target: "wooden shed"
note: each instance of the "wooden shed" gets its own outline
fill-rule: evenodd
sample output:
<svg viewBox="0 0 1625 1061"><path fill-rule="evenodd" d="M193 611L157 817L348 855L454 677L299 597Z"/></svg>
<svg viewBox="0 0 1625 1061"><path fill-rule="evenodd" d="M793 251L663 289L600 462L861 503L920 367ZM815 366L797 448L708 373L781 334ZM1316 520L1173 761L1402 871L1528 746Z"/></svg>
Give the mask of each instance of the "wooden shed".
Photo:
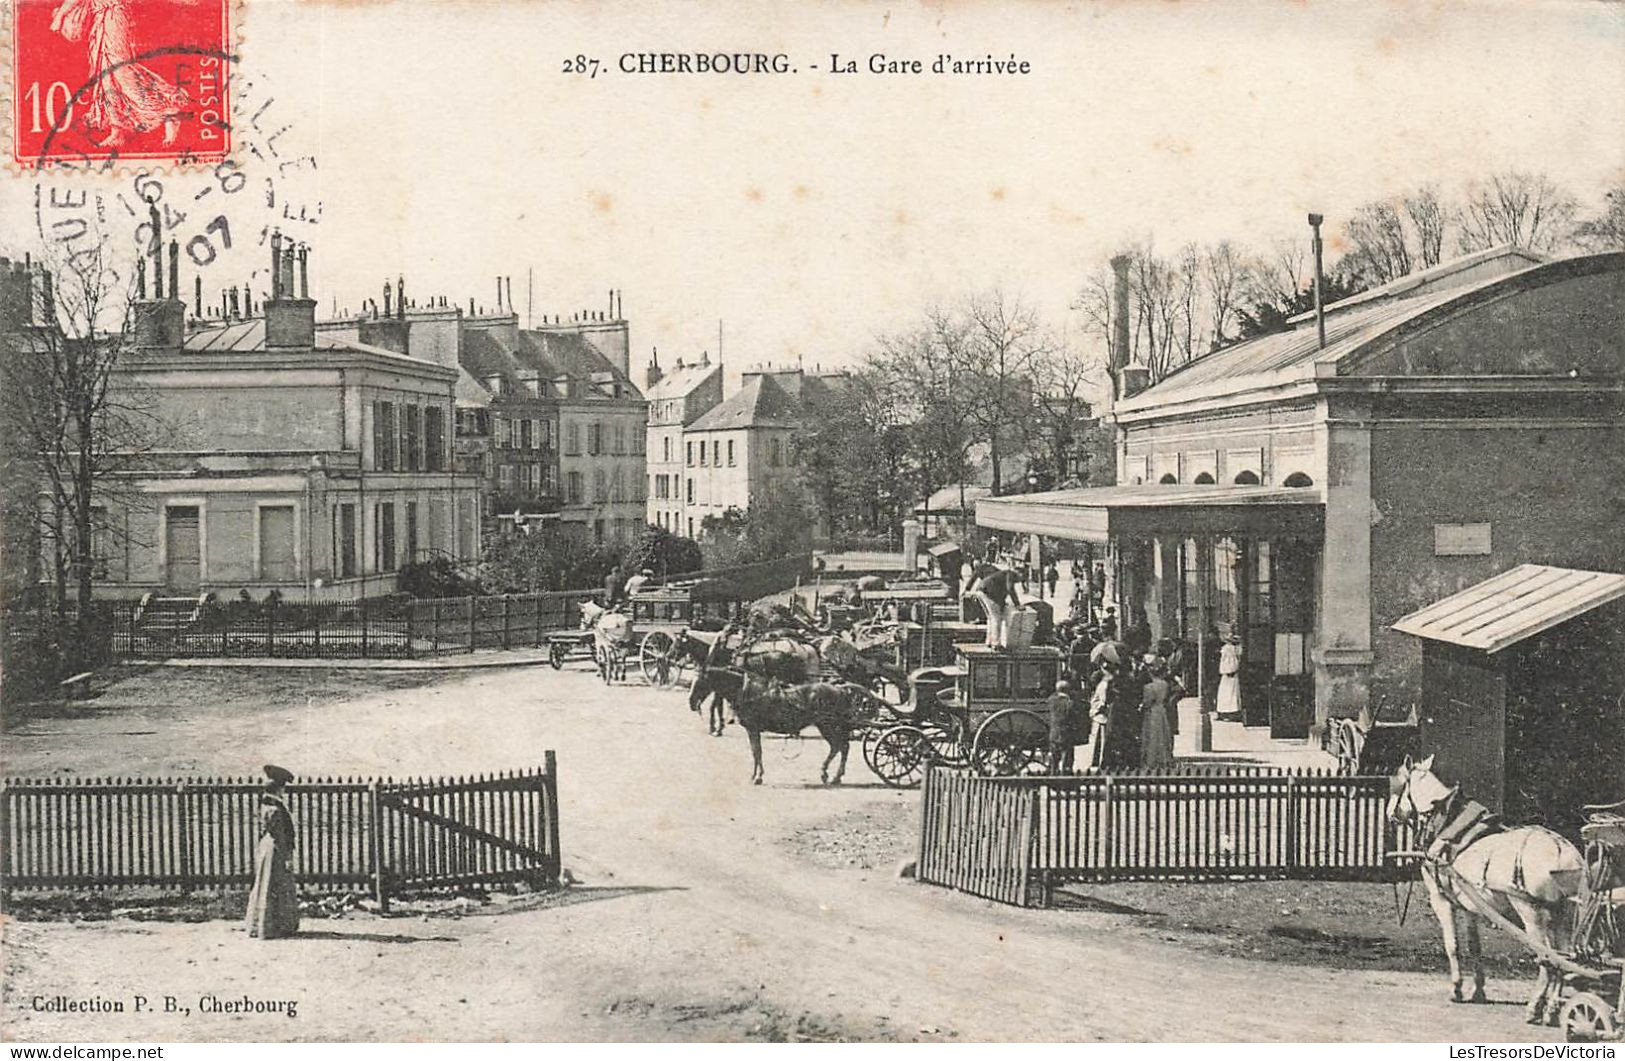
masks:
<svg viewBox="0 0 1625 1061"><path fill-rule="evenodd" d="M1581 805L1625 799L1625 575L1524 564L1441 600L1394 623L1393 628L1423 641L1422 754L1434 754L1439 775L1514 822L1538 822L1568 833L1577 829Z"/></svg>

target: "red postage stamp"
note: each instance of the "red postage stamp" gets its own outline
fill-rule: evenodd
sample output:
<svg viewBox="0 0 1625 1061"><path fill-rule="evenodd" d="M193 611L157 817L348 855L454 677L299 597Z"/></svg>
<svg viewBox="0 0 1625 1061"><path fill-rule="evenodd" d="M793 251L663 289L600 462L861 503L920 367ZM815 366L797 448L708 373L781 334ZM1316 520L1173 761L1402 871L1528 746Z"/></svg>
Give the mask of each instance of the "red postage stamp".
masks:
<svg viewBox="0 0 1625 1061"><path fill-rule="evenodd" d="M17 163L33 166L124 159L179 162L218 160L230 151L229 99L230 71L229 0L13 0L13 157Z"/></svg>

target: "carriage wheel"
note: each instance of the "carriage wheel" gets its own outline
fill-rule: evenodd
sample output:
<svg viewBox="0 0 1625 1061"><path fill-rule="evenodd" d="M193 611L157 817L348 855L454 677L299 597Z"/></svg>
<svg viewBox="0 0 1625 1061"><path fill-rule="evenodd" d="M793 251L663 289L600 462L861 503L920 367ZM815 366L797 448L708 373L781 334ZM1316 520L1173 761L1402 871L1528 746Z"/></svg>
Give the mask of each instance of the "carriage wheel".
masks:
<svg viewBox="0 0 1625 1061"><path fill-rule="evenodd" d="M661 631L652 631L643 637L639 651L639 662L642 673L650 685L666 687L672 682L674 640L671 636Z"/></svg>
<svg viewBox="0 0 1625 1061"><path fill-rule="evenodd" d="M1036 713L1022 708L1006 708L988 717L978 728L972 745L970 763L977 773L983 776L1017 776L1043 773L1048 759L1048 722Z"/></svg>
<svg viewBox="0 0 1625 1061"><path fill-rule="evenodd" d="M928 767L936 759L933 743L926 733L914 726L898 725L883 732L876 741L873 756L869 764L876 775L887 785L894 788L911 788L920 784Z"/></svg>
<svg viewBox="0 0 1625 1061"><path fill-rule="evenodd" d="M969 763L968 745L957 722L950 726L939 724L925 724L920 727L926 733L932 744L936 762L951 767L964 767Z"/></svg>
<svg viewBox="0 0 1625 1061"><path fill-rule="evenodd" d="M565 661L568 649L562 642L550 642L549 651L549 662L555 670L561 669Z"/></svg>
<svg viewBox="0 0 1625 1061"><path fill-rule="evenodd" d="M1598 995L1588 992L1574 994L1563 1007L1560 1023L1566 1042L1588 1042L1613 1041L1620 1036L1620 1022L1613 1008Z"/></svg>

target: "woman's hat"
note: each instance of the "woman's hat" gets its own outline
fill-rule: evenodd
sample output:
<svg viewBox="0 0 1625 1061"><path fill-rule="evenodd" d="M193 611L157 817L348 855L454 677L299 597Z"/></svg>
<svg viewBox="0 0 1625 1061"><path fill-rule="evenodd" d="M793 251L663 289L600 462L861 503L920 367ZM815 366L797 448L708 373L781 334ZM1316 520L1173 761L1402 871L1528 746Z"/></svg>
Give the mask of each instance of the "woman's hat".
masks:
<svg viewBox="0 0 1625 1061"><path fill-rule="evenodd" d="M294 775L288 770L276 765L268 764L263 767L263 771L270 780L279 784L289 784L293 779Z"/></svg>

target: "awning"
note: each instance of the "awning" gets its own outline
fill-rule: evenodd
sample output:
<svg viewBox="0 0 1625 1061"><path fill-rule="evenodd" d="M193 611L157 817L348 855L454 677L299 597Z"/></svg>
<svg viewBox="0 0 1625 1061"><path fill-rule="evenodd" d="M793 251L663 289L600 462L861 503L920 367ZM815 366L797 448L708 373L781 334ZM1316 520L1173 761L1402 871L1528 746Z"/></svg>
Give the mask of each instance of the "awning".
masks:
<svg viewBox="0 0 1625 1061"><path fill-rule="evenodd" d="M1391 628L1402 633L1494 653L1609 602L1625 597L1625 574L1595 572L1524 563L1399 619Z"/></svg>
<svg viewBox="0 0 1625 1061"><path fill-rule="evenodd" d="M1324 504L1319 491L1311 487L1191 485L1138 485L1065 490L978 500L975 513L978 526L1064 539L1105 542L1116 536L1219 534L1279 538L1318 538L1322 537Z"/></svg>

